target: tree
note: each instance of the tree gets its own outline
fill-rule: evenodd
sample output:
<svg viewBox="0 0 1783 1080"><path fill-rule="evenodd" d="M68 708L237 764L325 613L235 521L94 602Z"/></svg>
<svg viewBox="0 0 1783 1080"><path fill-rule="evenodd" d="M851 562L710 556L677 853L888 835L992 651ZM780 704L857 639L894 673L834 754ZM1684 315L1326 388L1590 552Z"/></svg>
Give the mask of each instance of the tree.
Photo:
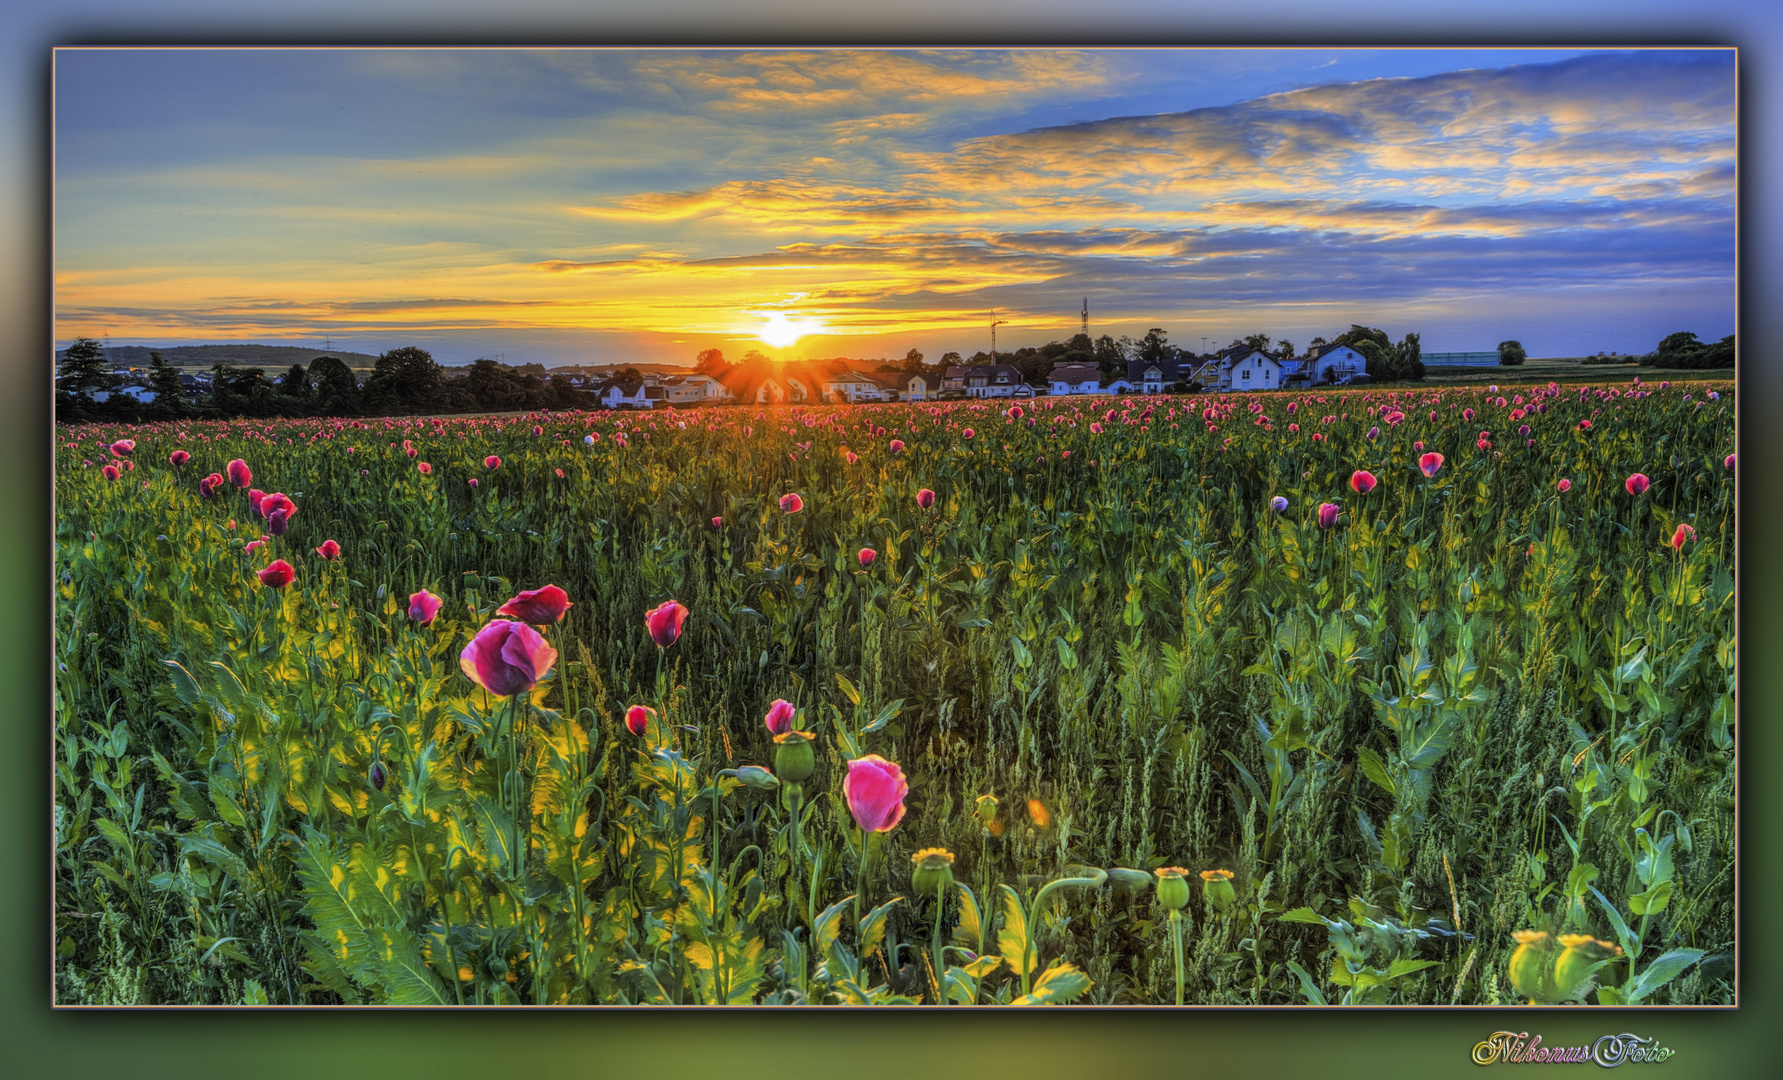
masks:
<svg viewBox="0 0 1783 1080"><path fill-rule="evenodd" d="M1168 341L1166 333L1162 328L1153 327L1149 329L1139 343L1137 359L1145 363L1160 363L1167 359L1168 351Z"/></svg>
<svg viewBox="0 0 1783 1080"><path fill-rule="evenodd" d="M696 355L694 369L696 373L716 377L720 375L730 367L721 350L714 348L709 348L701 351Z"/></svg>
<svg viewBox="0 0 1783 1080"><path fill-rule="evenodd" d="M435 407L441 396L445 373L426 350L411 345L386 352L379 356L363 389L363 396L367 405L377 409L396 411L424 411Z"/></svg>
<svg viewBox="0 0 1783 1080"><path fill-rule="evenodd" d="M116 383L108 368L101 345L96 339L76 338L64 352L60 373L64 390L89 401L94 390L110 390Z"/></svg>
<svg viewBox="0 0 1783 1080"><path fill-rule="evenodd" d="M901 366L898 370L909 373L921 373L924 369L924 354L913 347L906 353Z"/></svg>
<svg viewBox="0 0 1783 1080"><path fill-rule="evenodd" d="M1328 343L1323 336L1316 336L1309 342L1309 349L1315 349Z"/></svg>
<svg viewBox="0 0 1783 1080"><path fill-rule="evenodd" d="M948 366L958 366L961 362L961 354L956 351L950 351L943 354L941 358L941 364L944 368Z"/></svg>
<svg viewBox="0 0 1783 1080"><path fill-rule="evenodd" d="M1398 348L1398 378L1403 380L1422 381L1425 377L1425 368L1421 358L1420 333L1407 333Z"/></svg>
<svg viewBox="0 0 1783 1080"><path fill-rule="evenodd" d="M1252 349L1268 352L1271 340L1269 335L1259 333L1250 335L1244 339L1243 344Z"/></svg>
<svg viewBox="0 0 1783 1080"><path fill-rule="evenodd" d="M279 392L299 403L307 403L312 395L312 387L309 374L302 364L294 364L277 384Z"/></svg>
<svg viewBox="0 0 1783 1080"><path fill-rule="evenodd" d="M1280 359L1285 361L1291 359L1296 353L1295 347L1289 340L1283 339L1276 343L1275 355Z"/></svg>
<svg viewBox="0 0 1783 1080"><path fill-rule="evenodd" d="M1517 340L1507 340L1499 343L1497 349L1499 356L1499 363L1503 366L1513 366L1522 365L1528 357L1523 346Z"/></svg>
<svg viewBox="0 0 1783 1080"><path fill-rule="evenodd" d="M173 416L183 415L185 411L185 394L179 370L168 363L159 351L150 351L150 363L149 387L155 392L155 403Z"/></svg>
<svg viewBox="0 0 1783 1080"><path fill-rule="evenodd" d="M350 368L340 359L328 355L312 359L308 372L320 411L325 415L357 415L360 411L360 398L357 380Z"/></svg>

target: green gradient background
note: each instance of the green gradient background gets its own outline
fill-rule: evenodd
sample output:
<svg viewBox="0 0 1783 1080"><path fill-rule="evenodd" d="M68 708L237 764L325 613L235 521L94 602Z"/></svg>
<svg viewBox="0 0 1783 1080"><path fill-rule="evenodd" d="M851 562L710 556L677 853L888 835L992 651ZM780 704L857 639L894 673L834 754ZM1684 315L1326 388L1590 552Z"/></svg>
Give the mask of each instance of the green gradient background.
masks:
<svg viewBox="0 0 1783 1080"><path fill-rule="evenodd" d="M0 838L0 1074L24 1077L610 1076L794 1076L839 1073L849 1080L910 1076L1156 1078L1191 1077L1446 1077L1481 1073L1467 1058L1473 1044L1499 1028L1543 1034L1545 1045L1576 1045L1621 1030L1654 1036L1677 1053L1666 1064L1623 1066L1641 1076L1744 1078L1783 1075L1775 1044L1783 1033L1773 899L1779 895L1779 784L1758 782L1779 769L1779 666L1767 660L1778 639L1778 571L1769 541L1778 535L1779 425L1741 425L1742 531L1760 558L1742 560L1742 713L1742 1008L1736 1010L1122 1011L750 1011L493 1013L51 1010L49 914L50 592L49 383L35 357L48 357L48 47L156 31L152 41L290 41L292 32L398 43L415 40L415 25L473 43L515 21L458 0L448 21L409 19L420 3L317 0L300 23L267 21L267 6L183 0L155 5L160 22L120 14L143 6L116 0L74 0L75 15L0 30L10 67L0 83L13 158L0 173L0 244L17 255L0 265L0 325L11 332L9 396L0 398L0 687L7 689L0 717L0 819L13 825ZM1775 218L1754 196L1774 193L1777 118L1779 17L1729 0L1691 6L1639 0L1568 3L1515 0L1434 14L1401 0L1347 6L1334 20L1309 3L1251 3L1242 14L1186 14L1189 4L1126 0L1085 10L1054 0L1016 21L984 6L926 1L899 22L794 0L748 22L699 19L707 43L808 41L827 30L835 42L890 41L891 34L950 43L1077 43L1738 44L1742 50L1743 174L1742 418L1768 416L1780 402L1774 319L1764 309L1778 298L1766 251L1782 250ZM529 26L578 27L575 42L601 42L591 5L528 0ZM624 21L627 40L669 42L686 37L665 14ZM1306 18L1280 18L1282 7L1300 8ZM572 40L535 33L527 43ZM1282 39L1284 24L1307 37Z"/></svg>

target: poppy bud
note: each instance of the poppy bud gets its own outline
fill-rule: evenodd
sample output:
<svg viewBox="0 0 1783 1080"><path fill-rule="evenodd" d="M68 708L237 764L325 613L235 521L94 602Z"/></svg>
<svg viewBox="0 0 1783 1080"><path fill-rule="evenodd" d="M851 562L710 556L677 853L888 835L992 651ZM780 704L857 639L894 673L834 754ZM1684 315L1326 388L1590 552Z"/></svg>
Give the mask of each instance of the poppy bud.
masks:
<svg viewBox="0 0 1783 1080"><path fill-rule="evenodd" d="M1154 880L1153 874L1143 871L1116 867L1107 871L1109 880L1117 885L1124 886L1129 889L1136 892L1150 886Z"/></svg>
<svg viewBox="0 0 1783 1080"><path fill-rule="evenodd" d="M810 777L815 768L814 735L808 732L789 730L774 737L776 745L775 772L783 783L800 784Z"/></svg>
<svg viewBox="0 0 1783 1080"><path fill-rule="evenodd" d="M1570 490L1571 484L1570 480L1566 478L1561 478L1557 483L1557 492L1564 493Z"/></svg>
<svg viewBox="0 0 1783 1080"><path fill-rule="evenodd" d="M654 710L642 705L633 705L627 710L625 721L627 729L636 737L643 738L646 734L651 719L654 715Z"/></svg>
<svg viewBox="0 0 1783 1080"><path fill-rule="evenodd" d="M1207 871L1202 871L1200 875L1203 881L1204 898L1218 910L1224 910L1236 902L1236 894L1232 883L1233 873L1227 870L1218 869Z"/></svg>
<svg viewBox="0 0 1783 1080"><path fill-rule="evenodd" d="M387 771L382 762L374 762L369 769L368 778L373 787L381 793L387 781Z"/></svg>
<svg viewBox="0 0 1783 1080"><path fill-rule="evenodd" d="M953 881L952 866L956 856L942 848L925 848L912 855L913 869L911 880L912 890L921 895L933 896L951 887Z"/></svg>
<svg viewBox="0 0 1783 1080"><path fill-rule="evenodd" d="M1694 528L1688 524L1680 523L1671 538L1670 545L1674 550L1681 550L1686 543L1695 539L1696 535Z"/></svg>
<svg viewBox="0 0 1783 1080"><path fill-rule="evenodd" d="M741 766L736 771L738 780L745 786L759 790L775 790L779 785L778 779L768 770L759 766Z"/></svg>
<svg viewBox="0 0 1783 1080"><path fill-rule="evenodd" d="M1730 453L1724 460L1724 468L1731 471L1735 468L1736 456Z"/></svg>
<svg viewBox="0 0 1783 1080"><path fill-rule="evenodd" d="M859 564L862 568L870 567L875 560L877 554L875 550L870 548L862 548L858 553L857 557Z"/></svg>
<svg viewBox="0 0 1783 1080"><path fill-rule="evenodd" d="M1337 524L1340 508L1337 504L1324 503L1319 506L1317 513L1317 519L1318 527L1322 530L1329 530Z"/></svg>
<svg viewBox="0 0 1783 1080"><path fill-rule="evenodd" d="M931 489L923 488L917 493L916 500L919 508L926 510L930 508L934 503L936 495Z"/></svg>
<svg viewBox="0 0 1783 1080"><path fill-rule="evenodd" d="M1583 991L1585 983L1597 969L1599 962L1620 954L1621 948L1583 934L1571 934L1558 937L1558 943L1564 950L1555 962L1553 984L1560 998L1578 997Z"/></svg>
<svg viewBox="0 0 1783 1080"><path fill-rule="evenodd" d="M1157 895L1159 903L1171 911L1178 911L1185 907L1190 898L1190 891L1186 879L1187 871L1177 867L1164 867L1155 871L1157 882Z"/></svg>

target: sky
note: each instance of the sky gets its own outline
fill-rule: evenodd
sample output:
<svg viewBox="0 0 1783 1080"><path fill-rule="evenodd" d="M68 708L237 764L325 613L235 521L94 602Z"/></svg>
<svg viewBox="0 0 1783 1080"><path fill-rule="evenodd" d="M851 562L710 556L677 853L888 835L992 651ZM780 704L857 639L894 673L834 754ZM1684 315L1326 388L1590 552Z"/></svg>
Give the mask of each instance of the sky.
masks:
<svg viewBox="0 0 1783 1080"><path fill-rule="evenodd" d="M379 352L418 343L443 362L688 363L705 347L786 358L966 353L997 346L1037 345L1074 334L1087 297L1092 333L1139 336L1155 325L1192 350L1259 332L1300 345L1360 323L1420 336L1424 352L1488 350L1514 337L1534 356L1646 351L1676 329L1711 340L1735 331L1736 94L1733 50L1325 49L955 50L61 49L54 60L54 300L58 346L79 335L150 346L247 340Z"/></svg>

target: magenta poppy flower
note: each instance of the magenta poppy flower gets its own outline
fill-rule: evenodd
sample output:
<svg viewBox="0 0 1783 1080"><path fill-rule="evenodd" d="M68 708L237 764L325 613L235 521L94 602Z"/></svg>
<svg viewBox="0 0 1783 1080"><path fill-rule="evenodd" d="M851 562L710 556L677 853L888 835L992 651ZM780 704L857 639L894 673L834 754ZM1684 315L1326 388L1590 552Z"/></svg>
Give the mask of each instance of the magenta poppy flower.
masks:
<svg viewBox="0 0 1783 1080"><path fill-rule="evenodd" d="M497 610L497 614L508 616L529 624L542 625L560 621L571 604L565 591L552 583L538 589L521 592Z"/></svg>
<svg viewBox="0 0 1783 1080"><path fill-rule="evenodd" d="M102 467L102 474L108 480L115 481L119 479L121 475L121 471L114 465L107 464Z"/></svg>
<svg viewBox="0 0 1783 1080"><path fill-rule="evenodd" d="M1007 415L1013 419L1021 419L1025 414L1023 409L1018 405L1011 407L1008 411Z"/></svg>
<svg viewBox="0 0 1783 1080"><path fill-rule="evenodd" d="M647 631L654 642L659 648L666 648L674 644L680 635L683 624L688 614L688 609L674 600L669 600L646 614Z"/></svg>
<svg viewBox="0 0 1783 1080"><path fill-rule="evenodd" d="M963 439L970 440L975 437L975 432L973 428L967 427L962 432Z"/></svg>
<svg viewBox="0 0 1783 1080"><path fill-rule="evenodd" d="M170 454L169 461L176 468L181 468L190 458L190 454L183 450L175 450Z"/></svg>
<svg viewBox="0 0 1783 1080"><path fill-rule="evenodd" d="M1671 538L1670 545L1674 550L1680 550L1687 542L1695 540L1696 536L1694 528L1688 524L1680 523Z"/></svg>
<svg viewBox="0 0 1783 1080"><path fill-rule="evenodd" d="M295 570L287 561L280 559L273 562L258 572L258 577L263 585L276 589L282 589L291 584L295 577Z"/></svg>
<svg viewBox="0 0 1783 1080"><path fill-rule="evenodd" d="M848 464L855 464L859 459L858 455L851 451L847 451L844 456Z"/></svg>
<svg viewBox="0 0 1783 1080"><path fill-rule="evenodd" d="M935 499L935 493L929 489L925 488L918 491L916 498L917 504L922 509L926 510L933 506Z"/></svg>
<svg viewBox="0 0 1783 1080"><path fill-rule="evenodd" d="M1590 419L1582 419L1578 425L1578 429L1582 431L1590 430L1592 426Z"/></svg>
<svg viewBox="0 0 1783 1080"><path fill-rule="evenodd" d="M289 515L283 507L276 507L268 516L268 527L270 534L276 537L285 535L289 526Z"/></svg>
<svg viewBox="0 0 1783 1080"><path fill-rule="evenodd" d="M422 626L430 624L437 615L443 603L441 598L424 589L410 595L409 599L408 618Z"/></svg>
<svg viewBox="0 0 1783 1080"><path fill-rule="evenodd" d="M902 820L906 809L904 801L910 789L899 766L877 755L868 755L864 758L848 761L848 772L843 785L846 802L856 822L864 831L888 832Z"/></svg>
<svg viewBox="0 0 1783 1080"><path fill-rule="evenodd" d="M261 508L265 493L258 489L251 489L248 493L248 500L251 510L256 517L265 517L264 513Z"/></svg>
<svg viewBox="0 0 1783 1080"><path fill-rule="evenodd" d="M1631 496L1638 496L1646 492L1650 486L1650 479L1642 473L1636 473L1629 476L1625 482L1625 488Z"/></svg>
<svg viewBox="0 0 1783 1080"><path fill-rule="evenodd" d="M1317 513L1317 525L1322 530L1329 530L1336 525L1341 508L1337 504L1329 503L1322 503L1319 507Z"/></svg>
<svg viewBox="0 0 1783 1080"><path fill-rule="evenodd" d="M468 480L468 486L473 489L479 488L480 484L477 478L473 477Z"/></svg>
<svg viewBox="0 0 1783 1080"><path fill-rule="evenodd" d="M714 516L710 523L712 528L717 529L721 529L723 526L723 520L722 516Z"/></svg>
<svg viewBox="0 0 1783 1080"><path fill-rule="evenodd" d="M1089 425L1089 429L1092 434L1101 434L1104 429L1100 421L1094 421Z"/></svg>
<svg viewBox="0 0 1783 1080"><path fill-rule="evenodd" d="M250 541L245 544L244 551L250 554L260 547L265 546L266 542L265 538L257 538Z"/></svg>
<svg viewBox="0 0 1783 1080"><path fill-rule="evenodd" d="M1430 452L1422 455L1419 460L1419 466L1424 475L1428 478L1433 478L1444 464L1445 459L1442 454L1435 452Z"/></svg>
<svg viewBox="0 0 1783 1080"><path fill-rule="evenodd" d="M765 725L770 734L777 736L784 734L791 729L792 722L796 714L796 707L791 703L783 699L775 699L765 717Z"/></svg>
<svg viewBox="0 0 1783 1080"><path fill-rule="evenodd" d="M876 559L877 554L875 550L870 548L863 548L858 551L857 557L859 564L862 568L870 567Z"/></svg>
<svg viewBox="0 0 1783 1080"><path fill-rule="evenodd" d="M234 459L227 464L226 469L229 482L235 487L244 489L250 486L252 479L252 473L247 464L241 459Z"/></svg>
<svg viewBox="0 0 1783 1080"><path fill-rule="evenodd" d="M341 546L334 539L327 539L318 547L314 550L322 559L331 561L337 559L341 553Z"/></svg>
<svg viewBox="0 0 1783 1080"><path fill-rule="evenodd" d="M481 629L461 653L460 664L465 674L489 693L503 697L530 691L549 671L558 654L535 630L525 624L503 620L494 620Z"/></svg>
<svg viewBox="0 0 1783 1080"><path fill-rule="evenodd" d="M903 452L905 448L905 444L902 440L894 439L889 442L889 451L894 454L899 454Z"/></svg>
<svg viewBox="0 0 1783 1080"><path fill-rule="evenodd" d="M1463 417L1464 421L1471 421L1475 415L1474 411L1470 408L1463 409Z"/></svg>
<svg viewBox="0 0 1783 1080"><path fill-rule="evenodd" d="M260 515L269 518L274 511L282 509L286 514L287 518L294 516L298 509L294 501L282 493L270 493L262 495L255 505Z"/></svg>
<svg viewBox="0 0 1783 1080"><path fill-rule="evenodd" d="M625 718L625 724L628 730L636 737L643 738L646 734L650 722L655 714L653 709L642 705L634 705L628 708Z"/></svg>
<svg viewBox="0 0 1783 1080"><path fill-rule="evenodd" d="M1572 485L1569 478L1562 478L1556 483L1557 491L1561 493L1567 493Z"/></svg>
<svg viewBox="0 0 1783 1080"><path fill-rule="evenodd" d="M213 497L215 490L226 482L222 474L212 473L200 480L199 485L199 493L201 497L207 500Z"/></svg>
<svg viewBox="0 0 1783 1080"><path fill-rule="evenodd" d="M1735 468L1735 454L1730 453L1724 460L1724 468L1731 471Z"/></svg>
<svg viewBox="0 0 1783 1080"><path fill-rule="evenodd" d="M790 493L780 497L779 506L784 513L792 514L800 512L803 508L803 499L796 493Z"/></svg>
<svg viewBox="0 0 1783 1080"><path fill-rule="evenodd" d="M430 463L424 461L418 463L417 467L419 472L423 475L430 475L432 471Z"/></svg>
<svg viewBox="0 0 1783 1080"><path fill-rule="evenodd" d="M1349 482L1350 487L1359 494L1368 494L1377 485L1377 480L1372 474L1365 470L1357 470L1352 475Z"/></svg>
<svg viewBox="0 0 1783 1080"><path fill-rule="evenodd" d="M110 444L109 449L112 454L119 457L127 457L132 453L135 447L135 440L123 439L114 442Z"/></svg>
<svg viewBox="0 0 1783 1080"><path fill-rule="evenodd" d="M498 469L501 465L501 460L499 456L491 455L484 459L484 464L487 469L492 470Z"/></svg>

